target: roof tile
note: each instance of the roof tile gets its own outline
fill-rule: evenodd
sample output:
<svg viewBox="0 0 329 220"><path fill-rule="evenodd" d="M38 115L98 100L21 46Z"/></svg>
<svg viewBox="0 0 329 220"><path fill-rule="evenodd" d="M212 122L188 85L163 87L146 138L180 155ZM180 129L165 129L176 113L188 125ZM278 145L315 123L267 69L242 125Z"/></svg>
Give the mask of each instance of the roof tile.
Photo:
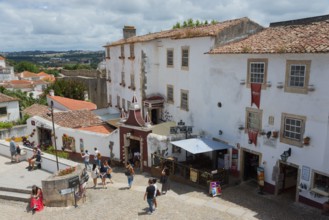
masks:
<svg viewBox="0 0 329 220"><path fill-rule="evenodd" d="M47 96L51 99L55 101L64 106L70 110L79 110L84 109L93 110L97 109L97 108L96 104L90 102L79 100L72 99L59 96Z"/></svg>

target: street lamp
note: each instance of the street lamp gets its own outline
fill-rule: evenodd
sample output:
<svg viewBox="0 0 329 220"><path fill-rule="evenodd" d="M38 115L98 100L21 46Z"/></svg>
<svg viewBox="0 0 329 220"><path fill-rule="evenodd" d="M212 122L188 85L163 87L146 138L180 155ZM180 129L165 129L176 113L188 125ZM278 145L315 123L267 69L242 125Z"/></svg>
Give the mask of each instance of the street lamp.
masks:
<svg viewBox="0 0 329 220"><path fill-rule="evenodd" d="M59 170L58 158L57 151L56 137L55 130L54 119L53 110L53 106L54 104L52 100L51 99L50 105L51 103L50 108L51 112L49 115L49 113L46 115L51 116L52 120L53 135L54 139L55 151L56 160L57 170L58 172Z"/></svg>

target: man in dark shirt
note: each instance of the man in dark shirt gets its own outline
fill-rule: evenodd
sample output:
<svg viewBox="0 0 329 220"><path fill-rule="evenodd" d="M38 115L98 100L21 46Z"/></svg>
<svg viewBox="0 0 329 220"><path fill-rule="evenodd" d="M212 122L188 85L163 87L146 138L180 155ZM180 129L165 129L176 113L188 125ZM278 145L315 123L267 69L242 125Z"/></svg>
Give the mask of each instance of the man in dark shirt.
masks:
<svg viewBox="0 0 329 220"><path fill-rule="evenodd" d="M149 210L148 214L152 214L153 212L153 201L155 192L155 188L153 184L151 183L153 183L152 179L149 179L148 182L148 188L147 186L146 191L144 195L144 201L147 197L147 202L149 206Z"/></svg>

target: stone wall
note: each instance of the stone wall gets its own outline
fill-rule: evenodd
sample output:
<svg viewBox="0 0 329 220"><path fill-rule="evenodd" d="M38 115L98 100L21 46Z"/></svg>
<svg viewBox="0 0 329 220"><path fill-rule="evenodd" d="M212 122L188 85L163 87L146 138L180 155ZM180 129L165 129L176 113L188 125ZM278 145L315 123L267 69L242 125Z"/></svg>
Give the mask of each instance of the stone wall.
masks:
<svg viewBox="0 0 329 220"><path fill-rule="evenodd" d="M42 185L44 200L43 200L45 205L49 207L62 207L73 206L75 203L74 192L63 195L60 192L65 189L69 189L69 180L75 176L79 176L79 180L80 179L83 169L81 165L78 165L76 169L73 173L62 176L58 176L57 172L45 180L42 180ZM78 186L74 188L77 193L79 190L79 186Z"/></svg>
<svg viewBox="0 0 329 220"><path fill-rule="evenodd" d="M89 76L88 74L88 70L83 70L80 72L74 71L73 70L71 74L69 74L62 78L64 80L73 80L81 82L86 85L87 89L88 87L88 92L89 100L97 105L97 108L104 108L108 107L107 88L107 83L106 78L101 78L98 72L96 77L95 74L97 73L92 73L91 71ZM88 79L86 76L83 75L88 75Z"/></svg>

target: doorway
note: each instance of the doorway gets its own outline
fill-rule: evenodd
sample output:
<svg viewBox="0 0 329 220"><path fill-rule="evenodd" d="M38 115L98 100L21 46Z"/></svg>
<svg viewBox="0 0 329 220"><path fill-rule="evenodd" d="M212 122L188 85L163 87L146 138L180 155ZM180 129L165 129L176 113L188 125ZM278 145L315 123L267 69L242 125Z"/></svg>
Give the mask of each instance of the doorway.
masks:
<svg viewBox="0 0 329 220"><path fill-rule="evenodd" d="M259 155L251 153L251 152L244 151L244 155L243 153L244 159L244 165L243 180L245 181L249 180L253 180L257 181L257 169L259 166Z"/></svg>
<svg viewBox="0 0 329 220"><path fill-rule="evenodd" d="M279 169L280 171L278 179L278 195L281 195L290 200L291 200L295 201L298 178L298 167L294 166L290 164L289 165L281 161L279 165Z"/></svg>
<svg viewBox="0 0 329 220"><path fill-rule="evenodd" d="M42 150L44 150L48 148L48 147L52 145L52 140L51 136L52 130L51 130L41 127L42 128L38 128L38 138L39 136L38 140Z"/></svg>
<svg viewBox="0 0 329 220"><path fill-rule="evenodd" d="M141 157L140 144L140 140L130 139L130 144L128 148L128 160L130 164L133 164L135 168L136 168L140 167Z"/></svg>
<svg viewBox="0 0 329 220"><path fill-rule="evenodd" d="M153 125L158 124L158 118L159 112L158 114L158 109L151 109L151 120Z"/></svg>

